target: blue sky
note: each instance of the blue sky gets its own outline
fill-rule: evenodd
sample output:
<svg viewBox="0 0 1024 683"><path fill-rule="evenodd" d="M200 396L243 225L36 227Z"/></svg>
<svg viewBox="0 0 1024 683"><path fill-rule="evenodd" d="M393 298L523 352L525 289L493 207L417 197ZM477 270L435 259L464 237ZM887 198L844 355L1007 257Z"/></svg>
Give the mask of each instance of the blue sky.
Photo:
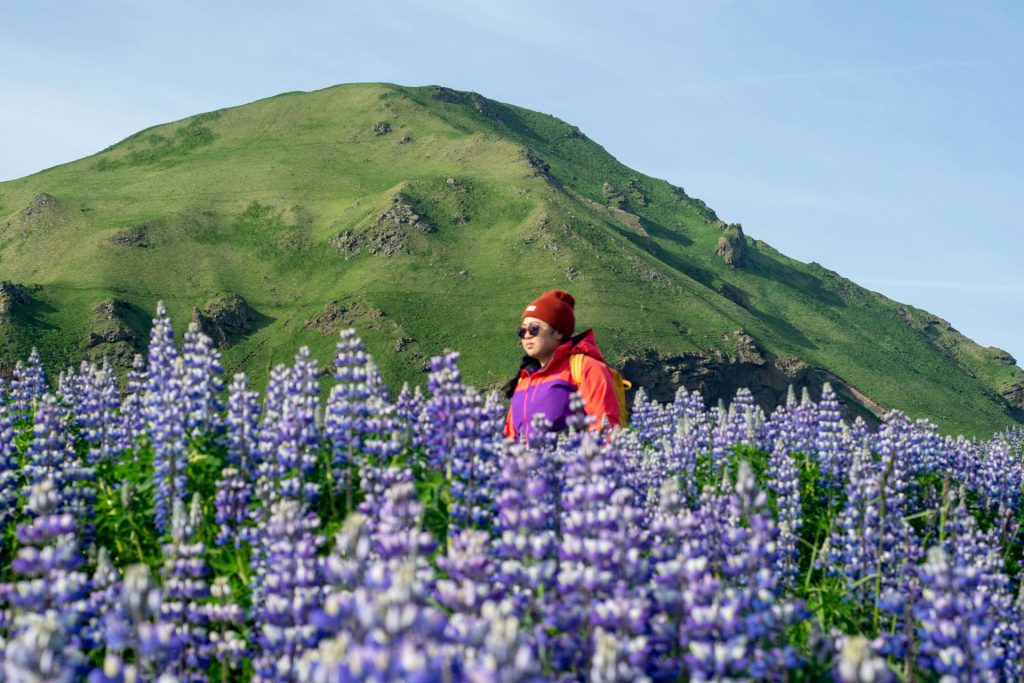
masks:
<svg viewBox="0 0 1024 683"><path fill-rule="evenodd" d="M442 84L549 113L577 125L622 161L639 171L668 180L707 202L720 216L797 259L818 262L869 288L940 315L981 344L1003 347L1024 364L1024 236L1019 229L1024 187L1024 4L1012 2L799 2L775 1L579 2L399 0L392 2L58 2L41 1L5 7L0 29L0 180L15 178L96 152L144 127L289 91L317 89L344 82L385 81L411 85Z"/></svg>

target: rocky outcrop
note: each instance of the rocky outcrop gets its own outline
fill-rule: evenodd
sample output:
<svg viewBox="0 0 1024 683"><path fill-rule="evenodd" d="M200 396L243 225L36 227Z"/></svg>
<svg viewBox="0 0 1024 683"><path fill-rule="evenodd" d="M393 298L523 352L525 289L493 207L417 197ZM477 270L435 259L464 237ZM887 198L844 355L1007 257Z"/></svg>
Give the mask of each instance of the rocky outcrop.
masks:
<svg viewBox="0 0 1024 683"><path fill-rule="evenodd" d="M91 324L85 340L85 356L91 360L99 361L106 357L115 367L127 368L131 366L134 356L142 350L141 336L130 323L132 316L132 306L127 302L116 299L110 299L102 302L91 310Z"/></svg>
<svg viewBox="0 0 1024 683"><path fill-rule="evenodd" d="M745 237L741 225L737 223L728 225L723 228L723 233L718 242L716 250L716 254L724 260L727 265L734 268L742 268L746 263L748 251Z"/></svg>
<svg viewBox="0 0 1024 683"><path fill-rule="evenodd" d="M418 211L415 199L403 193L398 193L392 197L387 206L376 218L372 224L364 229L346 230L331 238L330 242L341 255L347 258L362 252L388 257L407 252L410 230L421 233L436 233L436 226Z"/></svg>
<svg viewBox="0 0 1024 683"><path fill-rule="evenodd" d="M613 185L605 181L602 188L602 193L606 200L615 208L625 211L632 212L632 208L625 194Z"/></svg>
<svg viewBox="0 0 1024 683"><path fill-rule="evenodd" d="M769 415L786 400L789 387L793 386L798 394L806 387L813 400L819 400L824 382L830 382L843 404L844 417L851 420L860 415L869 425L877 426L885 410L841 379L826 371L814 368L797 358L786 356L777 356L766 351L742 329L727 335L725 346L734 349L729 353L718 351L704 353L696 352L666 356L650 350L623 359L618 368L621 374L637 387L642 387L648 396L659 402L671 402L680 387L700 392L708 405L715 405L721 399L728 404L742 386L748 388L765 414Z"/></svg>
<svg viewBox="0 0 1024 683"><path fill-rule="evenodd" d="M9 281L0 282L0 323L9 318L15 309L20 306L24 306L30 304L30 298L27 289L22 285Z"/></svg>
<svg viewBox="0 0 1024 683"><path fill-rule="evenodd" d="M27 206L26 206L19 212L18 217L23 223L31 223L54 215L60 211L62 207L59 201L53 196L44 192L36 195Z"/></svg>
<svg viewBox="0 0 1024 683"><path fill-rule="evenodd" d="M389 123L384 121L381 121L374 125L373 129L373 133L378 136L385 135L391 132L391 127Z"/></svg>
<svg viewBox="0 0 1024 683"><path fill-rule="evenodd" d="M257 317L256 313L240 295L229 293L210 299L201 309L193 308L192 321L198 324L201 331L209 337L217 348L228 348L253 330Z"/></svg>
<svg viewBox="0 0 1024 683"><path fill-rule="evenodd" d="M541 178L553 186L560 189L562 186L560 182L551 172L550 166L532 150L527 148L522 153L522 157L532 169L531 173L527 174L526 178Z"/></svg>
<svg viewBox="0 0 1024 683"><path fill-rule="evenodd" d="M134 226L118 232L111 236L110 241L115 245L132 248L146 248L150 246L149 235L149 226L145 224Z"/></svg>
<svg viewBox="0 0 1024 683"><path fill-rule="evenodd" d="M304 323L303 328L309 330L315 330L327 336L337 334L341 329L354 326L357 322L367 324L372 328L377 328L385 316L384 312L369 304L357 301L344 304L334 301L330 301L318 316ZM407 344L412 342L411 338Z"/></svg>

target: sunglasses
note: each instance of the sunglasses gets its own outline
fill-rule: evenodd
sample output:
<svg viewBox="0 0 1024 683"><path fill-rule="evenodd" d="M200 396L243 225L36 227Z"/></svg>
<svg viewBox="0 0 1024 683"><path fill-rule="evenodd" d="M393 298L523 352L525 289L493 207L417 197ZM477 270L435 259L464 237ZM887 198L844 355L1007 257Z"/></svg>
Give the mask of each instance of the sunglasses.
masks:
<svg viewBox="0 0 1024 683"><path fill-rule="evenodd" d="M537 337L543 328L538 323L533 323L527 326L520 326L517 331L517 334L520 339L525 338L528 333L530 337Z"/></svg>

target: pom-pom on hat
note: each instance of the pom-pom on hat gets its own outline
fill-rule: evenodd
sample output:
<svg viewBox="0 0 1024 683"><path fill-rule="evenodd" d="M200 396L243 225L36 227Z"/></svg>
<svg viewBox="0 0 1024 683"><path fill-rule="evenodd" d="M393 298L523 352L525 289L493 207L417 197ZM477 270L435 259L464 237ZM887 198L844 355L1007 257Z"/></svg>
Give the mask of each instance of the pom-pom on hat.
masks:
<svg viewBox="0 0 1024 683"><path fill-rule="evenodd" d="M527 317L534 317L547 323L560 332L567 338L571 337L575 328L574 299L569 293L563 290L552 290L545 293L528 305L522 315L521 320Z"/></svg>

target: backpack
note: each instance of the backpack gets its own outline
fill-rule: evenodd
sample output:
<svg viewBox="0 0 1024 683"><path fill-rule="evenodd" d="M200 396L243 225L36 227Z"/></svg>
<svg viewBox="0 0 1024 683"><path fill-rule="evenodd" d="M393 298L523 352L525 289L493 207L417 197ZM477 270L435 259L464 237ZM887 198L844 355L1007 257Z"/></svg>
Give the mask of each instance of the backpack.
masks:
<svg viewBox="0 0 1024 683"><path fill-rule="evenodd" d="M632 382L622 377L617 370L606 364L611 375L613 387L614 387L619 410L620 424L621 427L626 427L628 418L628 414L626 405L625 392L633 387ZM577 387L581 385L582 378L583 367L585 354L580 353L576 353L570 356L570 368L572 380Z"/></svg>

